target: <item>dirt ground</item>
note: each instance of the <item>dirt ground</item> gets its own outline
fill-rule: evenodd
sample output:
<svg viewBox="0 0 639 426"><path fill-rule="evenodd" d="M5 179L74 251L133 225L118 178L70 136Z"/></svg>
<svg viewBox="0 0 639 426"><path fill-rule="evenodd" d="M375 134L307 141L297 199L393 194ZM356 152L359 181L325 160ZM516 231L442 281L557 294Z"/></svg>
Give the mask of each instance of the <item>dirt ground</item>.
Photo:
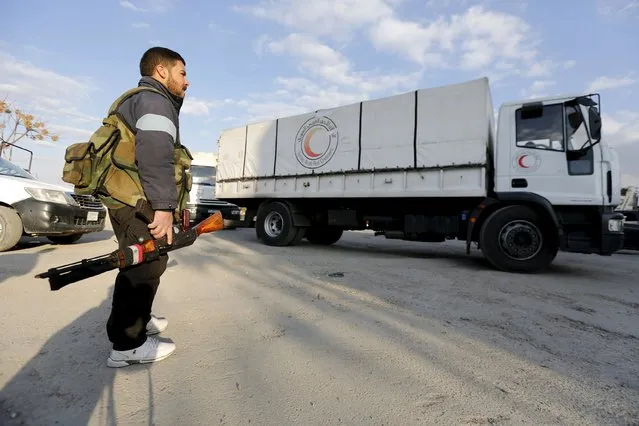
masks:
<svg viewBox="0 0 639 426"><path fill-rule="evenodd" d="M49 267L104 253L116 248L110 231L89 236L68 247L26 242L16 249L0 255L0 315L3 330L0 346L0 424L67 425L155 424L306 425L349 424L384 425L442 424L639 424L639 255L629 252L607 257L560 254L550 272L528 276L496 272L487 265L478 251L467 257L462 243L428 244L386 240L368 233L348 233L333 247L302 246L272 249L256 241L254 230L242 229L203 236L194 246L173 253L153 310L169 319L169 328L162 334L178 344L174 355L157 364L110 369L105 366L110 346L105 332L115 271L51 292L46 281L32 278Z"/></svg>

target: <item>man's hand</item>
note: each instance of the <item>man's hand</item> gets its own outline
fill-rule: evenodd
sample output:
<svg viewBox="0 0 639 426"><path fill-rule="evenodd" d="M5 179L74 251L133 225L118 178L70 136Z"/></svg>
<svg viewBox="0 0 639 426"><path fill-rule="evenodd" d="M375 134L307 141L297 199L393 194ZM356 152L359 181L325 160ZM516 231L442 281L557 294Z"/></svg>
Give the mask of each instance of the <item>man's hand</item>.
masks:
<svg viewBox="0 0 639 426"><path fill-rule="evenodd" d="M169 211L155 211L154 216L153 222L148 225L148 228L152 230L150 232L155 239L159 239L166 235L168 244L172 244L173 222L173 212Z"/></svg>

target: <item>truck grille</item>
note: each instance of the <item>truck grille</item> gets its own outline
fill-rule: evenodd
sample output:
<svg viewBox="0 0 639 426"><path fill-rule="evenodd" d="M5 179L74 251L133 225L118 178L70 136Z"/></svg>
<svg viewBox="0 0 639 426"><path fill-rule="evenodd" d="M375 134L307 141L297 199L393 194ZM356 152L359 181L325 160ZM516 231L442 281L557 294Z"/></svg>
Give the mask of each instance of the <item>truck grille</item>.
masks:
<svg viewBox="0 0 639 426"><path fill-rule="evenodd" d="M91 210L103 210L104 206L98 199L92 196L86 195L80 195L71 193L73 194L70 194L73 198L79 205L81 208Z"/></svg>

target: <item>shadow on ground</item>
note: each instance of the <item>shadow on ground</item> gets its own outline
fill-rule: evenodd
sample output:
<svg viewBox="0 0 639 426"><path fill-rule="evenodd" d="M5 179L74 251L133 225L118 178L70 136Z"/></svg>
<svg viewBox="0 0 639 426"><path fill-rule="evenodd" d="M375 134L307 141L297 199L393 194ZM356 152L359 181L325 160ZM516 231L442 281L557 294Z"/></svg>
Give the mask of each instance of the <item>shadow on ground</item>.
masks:
<svg viewBox="0 0 639 426"><path fill-rule="evenodd" d="M23 236L18 243L18 244L11 249L7 250L5 253L13 252L47 245L52 247L65 246L65 244L60 244L54 243L45 237L33 237ZM77 241L70 245L81 245L115 238L113 231L109 229L102 230L104 231L88 233L84 235Z"/></svg>
<svg viewBox="0 0 639 426"><path fill-rule="evenodd" d="M107 368L105 363L110 349L110 343L107 339L105 325L109 314L112 288L109 288L107 297L97 306L93 307L48 339L41 348L8 382L0 392L0 424L5 425L39 424L46 425L58 424L63 425L87 425L91 419L99 419L99 424L114 424L115 413L114 392L114 381L116 369Z"/></svg>
<svg viewBox="0 0 639 426"><path fill-rule="evenodd" d="M550 371L574 381L575 386L584 387L601 399L590 397L590 412L612 421L638 419L639 407L631 395L639 395L638 366L627 361L635 353L639 336L632 326L637 315L636 304L622 296L634 293L632 278L638 271L638 265L624 260L624 256L602 257L561 255L546 272L532 275L502 273L491 268L480 254L465 255L465 247L456 244L446 245L394 243L386 240L383 246L371 239L347 237L331 247L314 246L304 242L294 247L268 247L256 240L254 230L243 230L239 233L219 232L213 238L200 242L197 252L178 256L178 263L190 269L213 263L232 275L254 278L244 280L248 295L257 293L256 288L271 290L274 300L296 299L287 305L321 307L326 316L349 315L352 322L372 324L396 337L396 344L404 344L424 356L438 346L438 338L423 342L421 348L408 331L420 317L430 320L431 333L454 331L499 353L499 358L525 360L531 371ZM454 358L442 356L440 367L446 369L466 383L473 383L456 358L472 358L470 353L464 354L460 345ZM575 407L585 402L584 395L566 393L563 397L574 400ZM365 314L365 307L380 314ZM609 408L613 401L619 401L619 407ZM275 319L274 325L286 319Z"/></svg>

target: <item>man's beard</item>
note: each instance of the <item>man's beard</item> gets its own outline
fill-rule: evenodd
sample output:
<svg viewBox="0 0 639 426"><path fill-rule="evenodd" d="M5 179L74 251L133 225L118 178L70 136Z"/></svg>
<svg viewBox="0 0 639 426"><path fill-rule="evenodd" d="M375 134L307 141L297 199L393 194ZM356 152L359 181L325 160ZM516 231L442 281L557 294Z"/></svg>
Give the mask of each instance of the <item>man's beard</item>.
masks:
<svg viewBox="0 0 639 426"><path fill-rule="evenodd" d="M167 87L170 92L174 95L178 97L183 97L184 95L184 87L175 82L175 80L170 77L169 78L167 83Z"/></svg>

